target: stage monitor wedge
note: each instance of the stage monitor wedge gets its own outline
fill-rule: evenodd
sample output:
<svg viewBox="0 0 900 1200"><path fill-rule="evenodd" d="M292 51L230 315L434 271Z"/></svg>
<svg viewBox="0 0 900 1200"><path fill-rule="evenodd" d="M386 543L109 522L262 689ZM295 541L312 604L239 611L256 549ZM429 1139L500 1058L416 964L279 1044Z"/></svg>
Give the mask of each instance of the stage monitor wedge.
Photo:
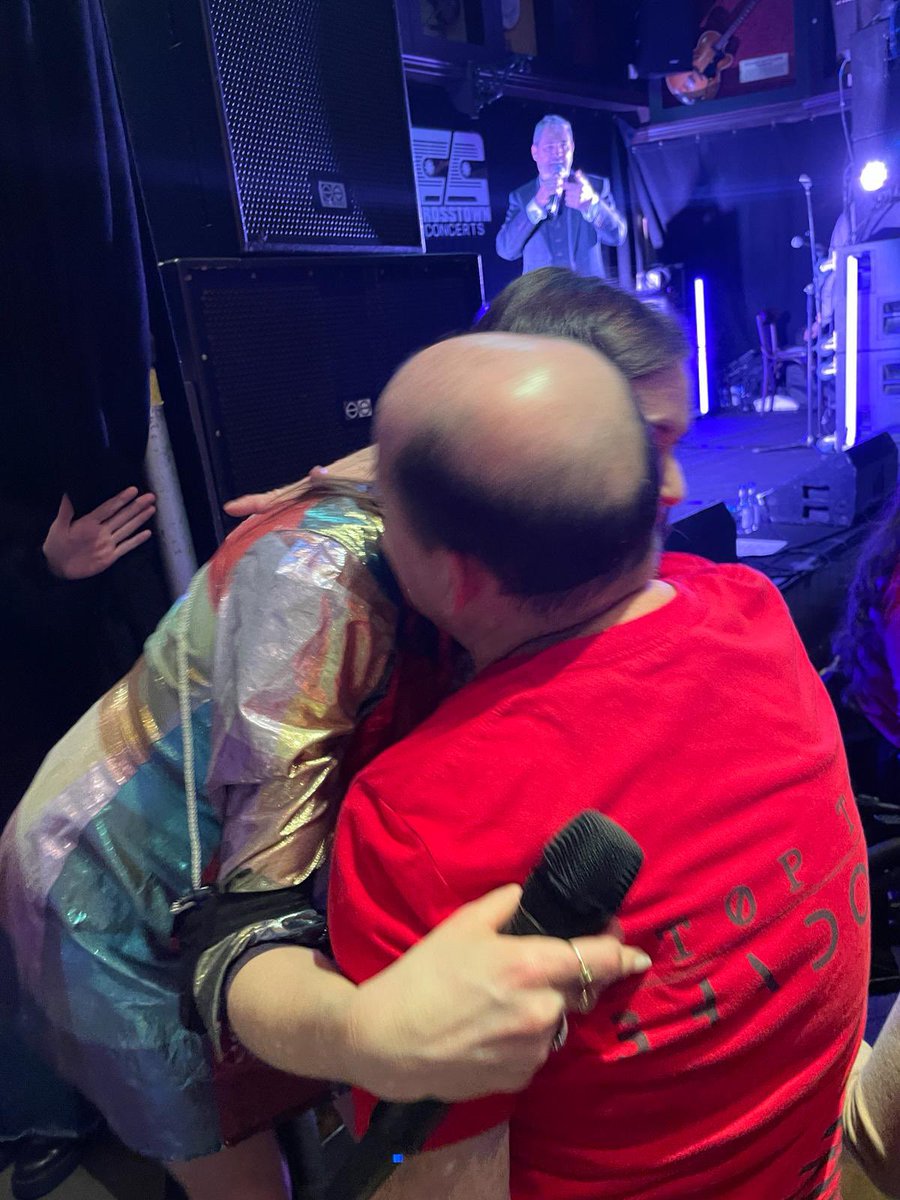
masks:
<svg viewBox="0 0 900 1200"><path fill-rule="evenodd" d="M883 433L859 443L847 451L826 455L812 470L773 490L767 497L766 511L773 522L783 524L818 525L829 527L849 527L873 515L892 493L898 479L898 449L889 433Z"/></svg>
<svg viewBox="0 0 900 1200"><path fill-rule="evenodd" d="M103 0L118 84L158 258L231 256L245 252L324 251L421 252L423 245L410 140L408 108L394 0L139 0Z"/></svg>
<svg viewBox="0 0 900 1200"><path fill-rule="evenodd" d="M723 502L708 506L671 524L667 531L665 550L692 554L722 563L737 562L736 524L732 514Z"/></svg>
<svg viewBox="0 0 900 1200"><path fill-rule="evenodd" d="M226 499L283 485L370 443L376 400L391 374L409 355L445 336L467 330L483 301L480 259L475 255L333 256L183 260L162 265L173 316L188 412L172 411L166 396L167 421L180 439L179 470L204 475L207 512L196 516L220 539L227 530L221 507ZM196 548L202 558L214 548L204 542Z"/></svg>

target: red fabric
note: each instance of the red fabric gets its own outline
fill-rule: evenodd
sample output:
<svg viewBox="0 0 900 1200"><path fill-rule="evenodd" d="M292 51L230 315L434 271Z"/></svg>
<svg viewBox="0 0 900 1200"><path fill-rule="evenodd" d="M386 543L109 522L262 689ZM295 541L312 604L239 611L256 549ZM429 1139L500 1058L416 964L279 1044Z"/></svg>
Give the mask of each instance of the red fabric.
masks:
<svg viewBox="0 0 900 1200"><path fill-rule="evenodd" d="M307 1079L280 1071L257 1059L225 1029L222 1040L223 1057L210 1062L223 1144L230 1146L271 1127L275 1123L330 1099L330 1086L320 1080Z"/></svg>
<svg viewBox="0 0 900 1200"><path fill-rule="evenodd" d="M611 988L591 1016L571 1019L569 1041L520 1097L495 1097L454 1108L433 1144L459 1140L510 1119L512 1200L688 1200L778 1200L836 1196L841 1094L862 1033L869 954L866 854L833 710L775 588L755 571L669 554L662 570L678 594L666 607L629 624L496 664L445 703L413 734L362 771L341 807L331 881L329 929L339 965L358 982L380 970L458 906L500 884L525 878L547 840L578 811L594 806L622 824L644 848L645 864L620 913L625 936L655 959L649 975Z"/></svg>

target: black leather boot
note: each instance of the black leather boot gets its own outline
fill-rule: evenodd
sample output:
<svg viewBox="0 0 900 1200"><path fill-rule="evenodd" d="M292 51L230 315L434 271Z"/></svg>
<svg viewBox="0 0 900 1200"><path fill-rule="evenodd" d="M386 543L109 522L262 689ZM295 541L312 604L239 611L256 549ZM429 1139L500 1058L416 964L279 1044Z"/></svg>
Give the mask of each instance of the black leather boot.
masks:
<svg viewBox="0 0 900 1200"><path fill-rule="evenodd" d="M11 1187L12 1194L15 1200L38 1200L46 1196L62 1183L78 1166L84 1154L86 1138L55 1138L36 1136L28 1138L17 1144Z"/></svg>

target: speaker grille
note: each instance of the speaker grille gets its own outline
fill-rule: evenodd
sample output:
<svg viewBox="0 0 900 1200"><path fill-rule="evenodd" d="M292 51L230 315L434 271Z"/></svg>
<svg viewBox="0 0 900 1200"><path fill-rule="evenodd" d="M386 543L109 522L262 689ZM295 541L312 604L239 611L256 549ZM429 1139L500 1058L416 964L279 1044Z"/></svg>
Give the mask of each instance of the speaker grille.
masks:
<svg viewBox="0 0 900 1200"><path fill-rule="evenodd" d="M218 496L214 507L233 495L267 489L300 477L315 465L325 463L367 444L371 438L371 411L384 384L406 356L443 335L467 328L482 302L479 263L475 256L395 256L388 259L336 257L328 259L250 260L218 264L184 261L166 266L166 274L179 280L188 337L180 346L186 373L196 389L199 419Z"/></svg>
<svg viewBox="0 0 900 1200"><path fill-rule="evenodd" d="M411 156L404 81L393 3L383 0L348 3L344 0L209 0L209 25L213 55L219 78L223 115L233 163L236 194L246 248L259 250L340 247L421 249L422 244Z"/></svg>

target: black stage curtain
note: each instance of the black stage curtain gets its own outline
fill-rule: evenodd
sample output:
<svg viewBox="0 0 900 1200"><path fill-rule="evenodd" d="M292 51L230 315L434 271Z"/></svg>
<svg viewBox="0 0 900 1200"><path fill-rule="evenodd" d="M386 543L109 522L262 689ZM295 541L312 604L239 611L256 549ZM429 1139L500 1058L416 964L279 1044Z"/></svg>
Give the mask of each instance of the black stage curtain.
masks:
<svg viewBox="0 0 900 1200"><path fill-rule="evenodd" d="M127 150L113 79L99 0L5 0L0 7L0 240L3 248L0 278L3 348L0 379L4 430L0 487L20 499L32 496L56 500L67 489L78 511L90 508L136 478L147 438L149 346L145 287Z"/></svg>
<svg viewBox="0 0 900 1200"><path fill-rule="evenodd" d="M811 277L809 253L791 249L791 237L805 232L808 224L803 190L797 181L802 172L812 177L817 239L826 246L841 209L845 148L838 116L772 126L710 134L630 147L631 183L647 222L659 262L685 264L688 276L703 275L709 282L711 323L723 365L756 344L755 313L766 307L788 314L791 337L798 340L805 322L804 287Z"/></svg>
<svg viewBox="0 0 900 1200"><path fill-rule="evenodd" d="M148 424L149 338L145 282L128 156L99 0L3 0L0 9L0 586L4 597L0 738L0 820L18 798L47 749L74 719L133 662L167 601L152 542L95 579L81 584L57 584L41 575L40 546L65 491L82 514L129 484L140 485Z"/></svg>

